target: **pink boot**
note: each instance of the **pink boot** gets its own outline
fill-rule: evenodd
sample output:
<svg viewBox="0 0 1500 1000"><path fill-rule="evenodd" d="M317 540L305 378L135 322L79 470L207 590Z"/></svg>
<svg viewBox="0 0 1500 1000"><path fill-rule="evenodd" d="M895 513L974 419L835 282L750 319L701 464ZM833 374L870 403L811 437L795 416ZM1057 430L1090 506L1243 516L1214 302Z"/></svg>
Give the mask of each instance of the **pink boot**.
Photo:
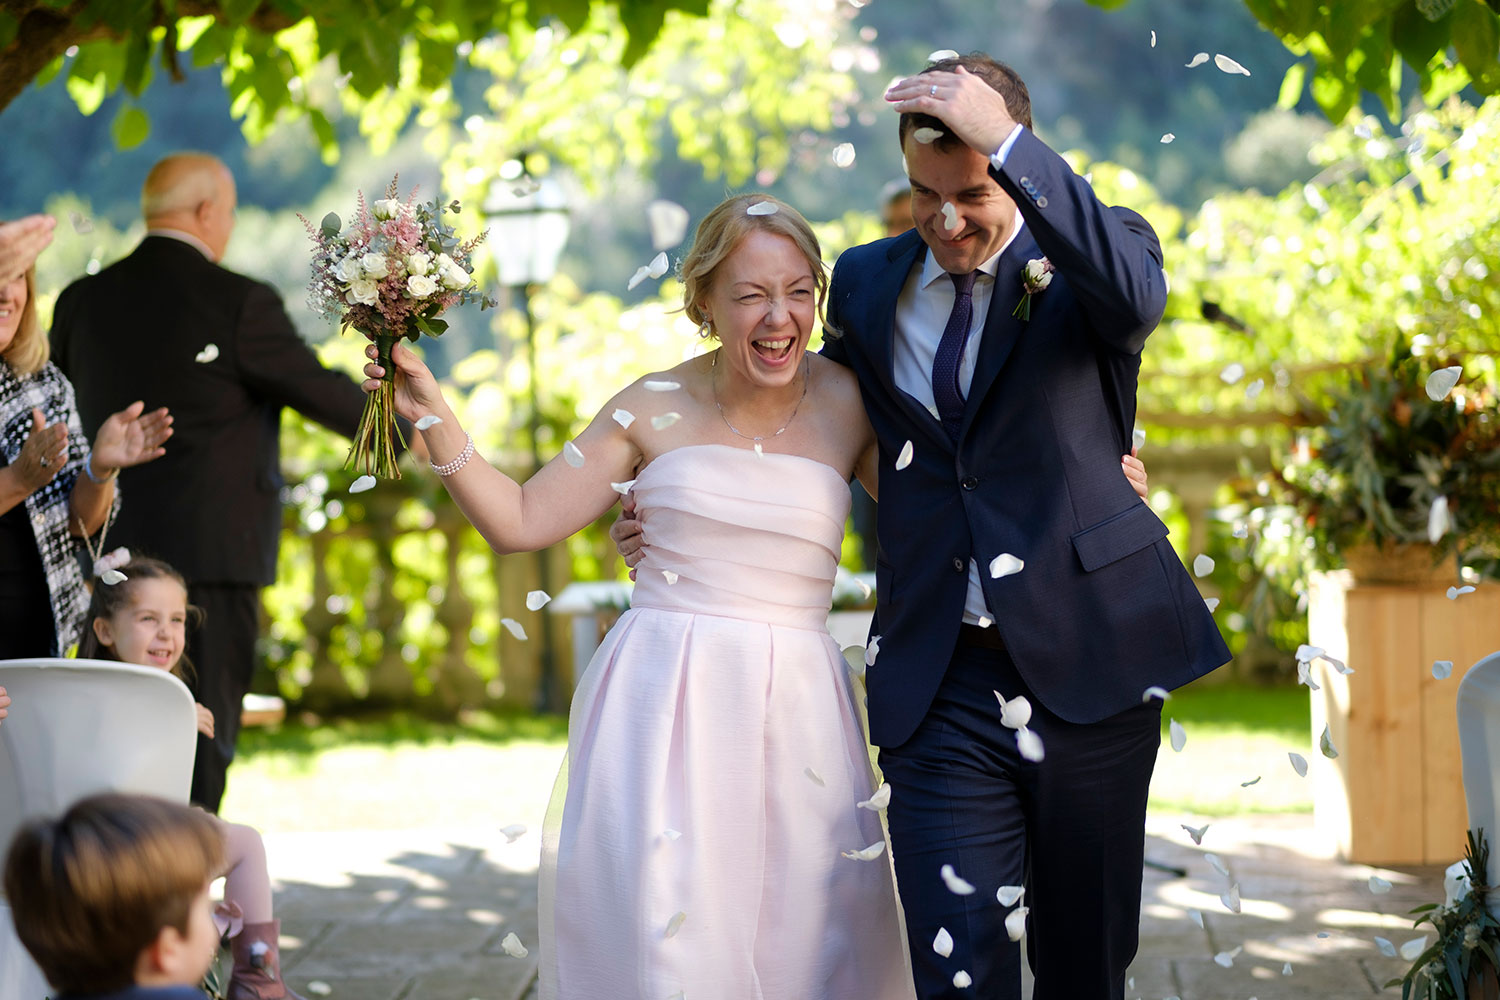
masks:
<svg viewBox="0 0 1500 1000"><path fill-rule="evenodd" d="M245 924L241 932L231 940L233 966L227 990L227 1000L305 1000L282 983L279 967L279 920L272 920L264 923Z"/></svg>

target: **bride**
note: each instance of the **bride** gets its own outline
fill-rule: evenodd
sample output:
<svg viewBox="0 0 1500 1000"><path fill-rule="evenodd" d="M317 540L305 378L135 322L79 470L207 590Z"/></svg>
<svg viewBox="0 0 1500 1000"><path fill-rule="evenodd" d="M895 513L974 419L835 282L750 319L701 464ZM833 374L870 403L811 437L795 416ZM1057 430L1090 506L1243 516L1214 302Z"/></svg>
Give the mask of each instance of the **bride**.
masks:
<svg viewBox="0 0 1500 1000"><path fill-rule="evenodd" d="M819 245L797 210L763 194L728 198L705 217L681 266L685 312L719 348L622 388L562 454L521 486L479 458L428 369L404 346L395 349L397 411L409 419L442 418L423 432L438 475L462 511L497 552L531 551L556 543L596 520L633 486L646 548L631 606L605 639L580 681L571 709L568 750L544 844L540 899L541 996L569 1000L621 997L745 1000L816 997L832 1000L907 1000L913 993L866 743L845 662L825 626L854 476L875 496L877 448L851 371L806 350L828 287ZM371 363L367 392L384 371Z"/></svg>

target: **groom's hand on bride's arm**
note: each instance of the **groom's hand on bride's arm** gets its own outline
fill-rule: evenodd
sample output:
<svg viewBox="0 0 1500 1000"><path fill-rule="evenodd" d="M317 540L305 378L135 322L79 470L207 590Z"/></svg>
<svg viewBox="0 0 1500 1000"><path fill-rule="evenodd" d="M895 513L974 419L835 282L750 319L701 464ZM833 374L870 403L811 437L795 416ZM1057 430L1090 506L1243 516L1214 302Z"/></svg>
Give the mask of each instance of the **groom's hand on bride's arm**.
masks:
<svg viewBox="0 0 1500 1000"><path fill-rule="evenodd" d="M1122 468L1127 479L1132 487L1142 500L1148 500L1148 476L1146 468L1138 457L1138 448L1133 447L1129 455L1122 456Z"/></svg>
<svg viewBox="0 0 1500 1000"><path fill-rule="evenodd" d="M610 528L610 538L616 545L618 552L630 568L629 577L633 582L636 578L636 568L644 558L644 548L643 529L635 514L635 501L633 493L628 493L621 498L621 513Z"/></svg>

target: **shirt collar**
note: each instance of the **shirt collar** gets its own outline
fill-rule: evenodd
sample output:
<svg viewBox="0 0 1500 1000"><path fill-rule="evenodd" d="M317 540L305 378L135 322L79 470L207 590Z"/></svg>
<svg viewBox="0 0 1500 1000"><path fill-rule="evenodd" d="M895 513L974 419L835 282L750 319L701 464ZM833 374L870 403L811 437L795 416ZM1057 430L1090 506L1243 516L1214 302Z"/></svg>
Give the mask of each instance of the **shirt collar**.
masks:
<svg viewBox="0 0 1500 1000"><path fill-rule="evenodd" d="M1010 235L998 251L977 268L979 272L994 278L998 271L998 259L1019 235L1024 225L1024 219L1018 207L1015 217L1015 222ZM936 262L933 254L925 253L920 279L920 285L924 290L948 273Z"/></svg>
<svg viewBox="0 0 1500 1000"><path fill-rule="evenodd" d="M156 236L174 239L187 244L198 250L207 259L212 262L216 262L216 257L206 243L193 234L177 229L165 227L148 229L146 236Z"/></svg>

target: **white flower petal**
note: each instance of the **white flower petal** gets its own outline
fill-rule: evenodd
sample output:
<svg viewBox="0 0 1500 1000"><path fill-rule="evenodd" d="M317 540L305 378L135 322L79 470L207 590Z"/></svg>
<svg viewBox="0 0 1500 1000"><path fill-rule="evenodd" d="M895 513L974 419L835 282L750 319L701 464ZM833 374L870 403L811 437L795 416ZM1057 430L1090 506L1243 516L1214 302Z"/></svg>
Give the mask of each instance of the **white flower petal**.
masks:
<svg viewBox="0 0 1500 1000"><path fill-rule="evenodd" d="M1012 575L1021 572L1024 567L1024 561L1009 553L1001 553L992 560L989 565L989 571L992 578L997 579Z"/></svg>
<svg viewBox="0 0 1500 1000"><path fill-rule="evenodd" d="M1393 943L1384 937L1376 936L1374 942L1381 955L1390 958L1397 958L1398 954L1397 950Z"/></svg>
<svg viewBox="0 0 1500 1000"><path fill-rule="evenodd" d="M563 455L568 465L574 468L582 467L585 463L585 457L581 451L573 441L567 441L563 447Z"/></svg>
<svg viewBox="0 0 1500 1000"><path fill-rule="evenodd" d="M1429 543L1436 545L1451 529L1451 520L1449 510L1449 503L1446 496L1440 496L1433 501L1429 511L1428 526Z"/></svg>
<svg viewBox="0 0 1500 1000"><path fill-rule="evenodd" d="M1169 732L1170 744L1175 752L1181 752L1185 745L1187 738L1185 730L1175 719L1171 719L1169 723Z"/></svg>
<svg viewBox="0 0 1500 1000"><path fill-rule="evenodd" d="M1368 882L1369 890L1374 894L1385 894L1390 892L1392 888L1391 882L1377 875L1370 875Z"/></svg>
<svg viewBox="0 0 1500 1000"><path fill-rule="evenodd" d="M628 494L635 484L636 480L632 479L622 482L610 482L611 488L622 496Z"/></svg>
<svg viewBox="0 0 1500 1000"><path fill-rule="evenodd" d="M852 143L845 142L835 146L831 154L833 163L840 168L849 168L856 160L856 150Z"/></svg>
<svg viewBox="0 0 1500 1000"><path fill-rule="evenodd" d="M414 424L415 428L420 431L424 431L443 422L442 418L431 414L420 417Z"/></svg>
<svg viewBox="0 0 1500 1000"><path fill-rule="evenodd" d="M628 411L618 407L612 414L612 418L623 428L628 428L635 419L634 415Z"/></svg>
<svg viewBox="0 0 1500 1000"><path fill-rule="evenodd" d="M761 442L756 441L753 445L754 453L759 457L763 458L764 456L763 448Z"/></svg>
<svg viewBox="0 0 1500 1000"><path fill-rule="evenodd" d="M1245 366L1238 362L1231 362L1222 369L1220 373L1220 378L1225 384L1232 385L1240 381L1246 373Z"/></svg>
<svg viewBox="0 0 1500 1000"><path fill-rule="evenodd" d="M1356 671L1349 667L1340 660L1336 658L1325 655L1322 658L1333 667L1335 671L1343 675L1350 675Z"/></svg>
<svg viewBox="0 0 1500 1000"><path fill-rule="evenodd" d="M1434 401L1443 401L1456 385L1459 380L1462 370L1462 366L1453 366L1434 371L1428 378L1425 385L1425 390L1430 399Z"/></svg>
<svg viewBox="0 0 1500 1000"><path fill-rule="evenodd" d="M1235 60L1222 54L1215 54L1214 61L1216 67L1226 74L1235 74L1247 76L1251 75L1250 71Z"/></svg>
<svg viewBox="0 0 1500 1000"><path fill-rule="evenodd" d="M1239 883L1235 883L1225 892L1220 895L1221 903L1233 913L1240 913L1242 908L1241 903Z"/></svg>
<svg viewBox="0 0 1500 1000"><path fill-rule="evenodd" d="M922 144L930 144L945 134L943 130L935 129L927 127L919 127L911 133L912 138Z"/></svg>
<svg viewBox="0 0 1500 1000"><path fill-rule="evenodd" d="M941 210L944 220L944 230L951 231L959 227L958 218L956 209L951 202L944 201Z"/></svg>
<svg viewBox="0 0 1500 1000"><path fill-rule="evenodd" d="M1301 755L1294 752L1289 752L1288 756L1292 766L1297 773L1299 777L1305 777L1308 769L1308 761Z"/></svg>
<svg viewBox="0 0 1500 1000"><path fill-rule="evenodd" d="M1298 683L1307 685L1311 691L1317 691L1321 688L1312 677L1310 663L1299 661L1297 666L1298 678Z"/></svg>
<svg viewBox="0 0 1500 1000"><path fill-rule="evenodd" d="M1134 449L1139 449L1144 446L1147 438L1146 430L1138 427L1133 429L1132 434L1132 444Z"/></svg>
<svg viewBox="0 0 1500 1000"><path fill-rule="evenodd" d="M1181 828L1187 832L1196 845L1201 845L1203 837L1211 824L1206 824L1198 829L1185 824L1180 824Z"/></svg>
<svg viewBox="0 0 1500 1000"><path fill-rule="evenodd" d="M1460 596L1474 592L1475 587L1466 585L1459 587L1449 587L1446 592L1447 599L1455 600Z"/></svg>
<svg viewBox="0 0 1500 1000"><path fill-rule="evenodd" d="M667 828L662 833L662 837L670 842L674 842L681 838L682 834L680 831L671 828Z"/></svg>
<svg viewBox="0 0 1500 1000"><path fill-rule="evenodd" d="M891 787L888 783L883 782L870 798L858 803L856 807L874 811L878 811L886 808L890 801L892 792Z"/></svg>
<svg viewBox="0 0 1500 1000"><path fill-rule="evenodd" d="M864 662L867 667L873 666L879 653L879 648L881 637L880 635L874 635L869 640L865 649Z"/></svg>
<svg viewBox="0 0 1500 1000"><path fill-rule="evenodd" d="M526 824L514 823L501 828L499 832L506 838L507 843L513 843L527 832L527 828Z"/></svg>
<svg viewBox="0 0 1500 1000"><path fill-rule="evenodd" d="M748 206L746 210L746 215L757 216L762 216L775 214L779 209L778 203L767 200Z"/></svg>
<svg viewBox="0 0 1500 1000"><path fill-rule="evenodd" d="M1044 749L1041 738L1033 731L1028 728L1024 728L1016 731L1018 750L1023 758L1032 762L1041 762L1044 758Z"/></svg>
<svg viewBox="0 0 1500 1000"><path fill-rule="evenodd" d="M1194 575L1200 578L1210 574L1213 570L1216 562L1210 557L1205 554L1200 554L1194 558L1193 567Z"/></svg>
<svg viewBox="0 0 1500 1000"><path fill-rule="evenodd" d="M658 392L665 392L677 390L681 388L681 383L674 380L645 380L642 384L647 391Z"/></svg>
<svg viewBox="0 0 1500 1000"><path fill-rule="evenodd" d="M514 619L506 617L501 619L501 625L507 629L516 640L527 641L528 637L523 626L519 622Z"/></svg>
<svg viewBox="0 0 1500 1000"><path fill-rule="evenodd" d="M681 928L686 918L686 913L683 911L679 911L670 918L665 928L664 937L669 939L675 936Z"/></svg>
<svg viewBox="0 0 1500 1000"><path fill-rule="evenodd" d="M894 466L897 471L903 470L909 466L914 456L914 446L912 440L907 440L903 446L897 458Z"/></svg>
<svg viewBox="0 0 1500 1000"><path fill-rule="evenodd" d="M1289 976L1293 975L1293 969L1290 962L1285 962L1282 969L1282 976Z"/></svg>
<svg viewBox="0 0 1500 1000"><path fill-rule="evenodd" d="M1168 132L1162 135L1160 139L1160 144L1169 144L1175 140L1175 134Z"/></svg>
<svg viewBox="0 0 1500 1000"><path fill-rule="evenodd" d="M859 577L854 577L854 583L861 592L864 599L868 599L872 596L873 591L867 583Z"/></svg>
<svg viewBox="0 0 1500 1000"><path fill-rule="evenodd" d="M374 488L377 484L376 478L371 475L362 475L355 480L348 488L348 493L355 494L367 491Z"/></svg>
<svg viewBox="0 0 1500 1000"><path fill-rule="evenodd" d="M1159 686L1154 685L1144 690L1142 697L1142 702L1145 703L1153 698L1157 698L1163 702L1171 698L1171 694L1165 689Z"/></svg>
<svg viewBox="0 0 1500 1000"><path fill-rule="evenodd" d="M665 274L669 268L669 260L665 252L659 252L647 266L649 276L653 278L659 278Z"/></svg>
<svg viewBox="0 0 1500 1000"><path fill-rule="evenodd" d="M1150 34L1150 45L1152 48L1156 47L1157 37L1156 33L1153 29Z"/></svg>
<svg viewBox="0 0 1500 1000"><path fill-rule="evenodd" d="M1226 879L1230 877L1229 871L1219 856L1213 853L1206 853L1203 858L1213 869Z"/></svg>
<svg viewBox="0 0 1500 1000"><path fill-rule="evenodd" d="M329 996L332 992L332 988L327 982L319 980L308 981L305 988L308 993L319 996Z"/></svg>
<svg viewBox="0 0 1500 1000"><path fill-rule="evenodd" d="M1295 654L1296 659L1300 662L1309 662L1318 657L1324 655L1325 651L1322 647L1300 644Z"/></svg>
<svg viewBox="0 0 1500 1000"><path fill-rule="evenodd" d="M978 628L986 628L990 627L995 623L987 616L980 616L976 624Z"/></svg>
<svg viewBox="0 0 1500 1000"><path fill-rule="evenodd" d="M665 569L661 571L668 585L675 585L680 578L679 574L673 571Z"/></svg>
<svg viewBox="0 0 1500 1000"><path fill-rule="evenodd" d="M1026 918L1029 912L1029 907L1023 906L1018 906L1009 913L1005 920L1005 926L1008 938L1013 942L1018 941L1025 935Z"/></svg>
<svg viewBox="0 0 1500 1000"><path fill-rule="evenodd" d="M1224 968L1231 968L1235 958L1243 951L1243 947L1241 946L1228 951L1220 952L1215 955L1213 961L1218 965Z"/></svg>
<svg viewBox="0 0 1500 1000"><path fill-rule="evenodd" d="M1018 885L1002 885L997 889L996 898L998 902L1007 907L1012 906L1024 896L1024 886Z"/></svg>
<svg viewBox="0 0 1500 1000"><path fill-rule="evenodd" d="M195 356L195 362L202 364L211 363L219 357L220 351L216 344L212 343L207 343Z"/></svg>
<svg viewBox="0 0 1500 1000"><path fill-rule="evenodd" d="M1028 699L1023 696L1019 696L1005 702L1002 707L1001 721L1003 725L1009 728L1018 730L1025 727L1029 722L1032 716L1032 707Z"/></svg>
<svg viewBox="0 0 1500 1000"><path fill-rule="evenodd" d="M851 860L866 861L872 861L881 856L885 848L885 841L880 841L858 850L842 852L842 856Z"/></svg>
<svg viewBox="0 0 1500 1000"><path fill-rule="evenodd" d="M934 939L932 947L935 952L942 957L950 957L954 944L952 936L944 927L941 926Z"/></svg>
<svg viewBox="0 0 1500 1000"><path fill-rule="evenodd" d="M1187 65L1185 64L1187 68L1194 68L1207 62L1210 57L1208 53L1204 52L1198 52Z"/></svg>
<svg viewBox="0 0 1500 1000"><path fill-rule="evenodd" d="M1188 917L1201 929L1205 928L1203 914L1198 910L1194 909L1188 911Z"/></svg>
<svg viewBox="0 0 1500 1000"><path fill-rule="evenodd" d="M82 235L86 235L94 231L94 226L91 220L77 211L69 211L69 217L72 227L77 234Z"/></svg>
<svg viewBox="0 0 1500 1000"><path fill-rule="evenodd" d="M528 950L521 942L517 935L513 931L504 937L501 942L501 948L508 955L512 957L521 958L525 957L529 954Z"/></svg>
<svg viewBox="0 0 1500 1000"><path fill-rule="evenodd" d="M961 989L967 988L972 985L972 977L964 970L959 970L954 975L952 981L955 987Z"/></svg>
<svg viewBox="0 0 1500 1000"><path fill-rule="evenodd" d="M1205 604L1211 615L1216 610L1220 603L1220 598L1205 598Z"/></svg>
<svg viewBox="0 0 1500 1000"><path fill-rule="evenodd" d="M681 414L674 411L652 417L650 422L653 429L659 431L663 430L670 427L681 419Z"/></svg>
<svg viewBox="0 0 1500 1000"><path fill-rule="evenodd" d="M649 266L639 266L627 283L627 291L633 290L645 280L649 275Z"/></svg>
<svg viewBox="0 0 1500 1000"><path fill-rule="evenodd" d="M931 52L927 57L928 63L935 63L951 59L956 59L960 58L959 53L951 49L941 49Z"/></svg>
<svg viewBox="0 0 1500 1000"><path fill-rule="evenodd" d="M1338 757L1338 751L1333 742L1329 727L1326 725L1320 737L1319 743L1320 749L1324 756L1330 759L1334 759Z"/></svg>
<svg viewBox="0 0 1500 1000"><path fill-rule="evenodd" d="M99 575L101 582L107 585L113 586L126 581L129 578L122 572L115 569L105 569Z"/></svg>
<svg viewBox="0 0 1500 1000"><path fill-rule="evenodd" d="M819 773L809 766L804 768L804 775L818 787L826 787L826 783Z"/></svg>
<svg viewBox="0 0 1500 1000"><path fill-rule="evenodd" d="M960 896L973 894L976 890L974 885L956 874L952 864L944 864L940 870L940 875L949 891Z"/></svg>
<svg viewBox="0 0 1500 1000"><path fill-rule="evenodd" d="M651 202L647 207L647 214L652 236L653 248L659 250L667 250L681 243L685 237L691 215L686 208L672 201L659 199Z"/></svg>
<svg viewBox="0 0 1500 1000"><path fill-rule="evenodd" d="M1424 936L1406 941L1399 949L1399 956L1406 961L1413 961L1425 951L1427 946L1428 936Z"/></svg>
<svg viewBox="0 0 1500 1000"><path fill-rule="evenodd" d="M525 602L528 610L533 611L539 610L548 603L551 599L550 595L541 590L534 590L527 593Z"/></svg>
<svg viewBox="0 0 1500 1000"><path fill-rule="evenodd" d="M1447 679L1451 676L1453 669L1453 662L1446 660L1439 660L1433 662L1432 671L1432 675L1435 679L1442 680Z"/></svg>
<svg viewBox="0 0 1500 1000"><path fill-rule="evenodd" d="M1253 779L1241 783L1241 788L1250 787L1258 783L1262 780L1262 776L1258 776Z"/></svg>

